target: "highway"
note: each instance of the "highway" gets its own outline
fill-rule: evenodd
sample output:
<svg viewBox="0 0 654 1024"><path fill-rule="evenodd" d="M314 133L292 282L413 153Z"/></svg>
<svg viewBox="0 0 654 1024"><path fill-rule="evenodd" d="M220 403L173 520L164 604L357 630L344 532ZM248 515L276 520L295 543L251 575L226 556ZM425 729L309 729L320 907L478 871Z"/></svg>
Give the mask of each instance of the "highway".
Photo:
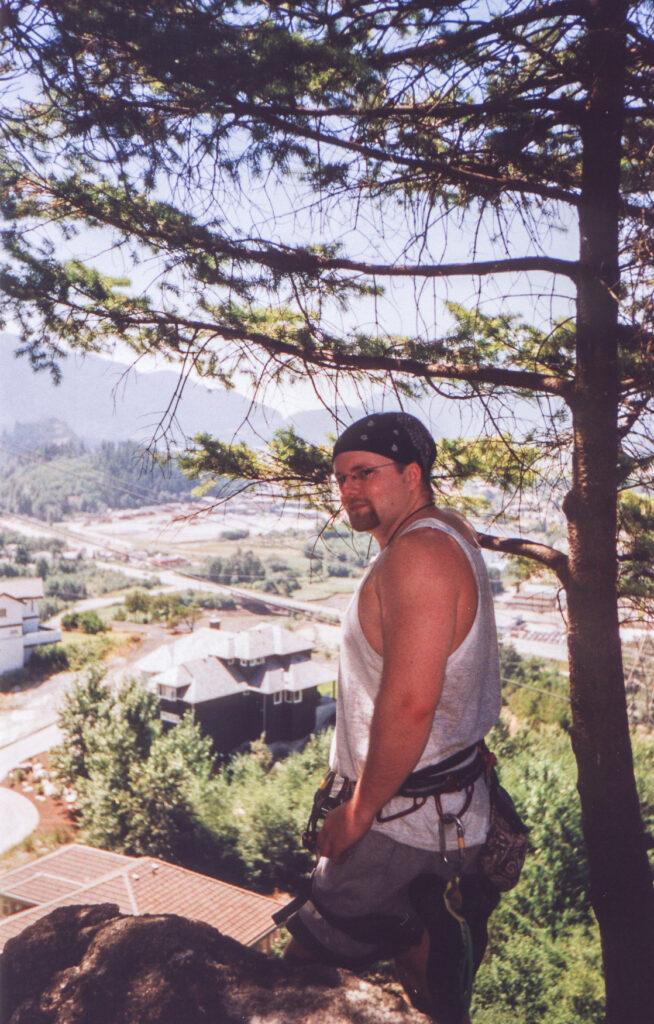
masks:
<svg viewBox="0 0 654 1024"><path fill-rule="evenodd" d="M32 536L36 535L57 537L84 547L99 554L109 551L115 554L117 561L98 561L100 565L121 571L136 579L156 574L167 588L180 589L189 588L231 596L238 601L291 612L298 612L328 623L340 623L342 616L341 610L322 604L299 601L288 597L245 588L215 583L197 575L176 570L163 569L152 561L139 559L139 566L127 565L122 560L135 550L123 541L119 545L112 545L103 537L99 537L91 531L80 532L59 526L54 527L32 518L15 514L1 514L0 525Z"/></svg>

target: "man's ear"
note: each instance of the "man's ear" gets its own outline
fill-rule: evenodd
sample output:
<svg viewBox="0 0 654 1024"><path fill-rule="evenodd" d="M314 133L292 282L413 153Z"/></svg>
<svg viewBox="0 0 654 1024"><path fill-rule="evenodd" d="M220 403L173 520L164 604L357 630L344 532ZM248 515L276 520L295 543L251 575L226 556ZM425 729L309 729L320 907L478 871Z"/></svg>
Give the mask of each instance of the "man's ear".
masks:
<svg viewBox="0 0 654 1024"><path fill-rule="evenodd" d="M405 468L405 477L407 474L407 482L416 487L420 487L422 483L422 472L418 462L411 462Z"/></svg>

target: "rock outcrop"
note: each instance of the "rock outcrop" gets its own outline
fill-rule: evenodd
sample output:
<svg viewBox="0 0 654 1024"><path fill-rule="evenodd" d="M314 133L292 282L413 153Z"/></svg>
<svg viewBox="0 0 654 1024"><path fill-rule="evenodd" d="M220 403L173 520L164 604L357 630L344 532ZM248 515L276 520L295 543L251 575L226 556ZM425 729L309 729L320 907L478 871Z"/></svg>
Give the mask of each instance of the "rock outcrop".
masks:
<svg viewBox="0 0 654 1024"><path fill-rule="evenodd" d="M7 943L2 959L2 1024L301 1024L425 1024L427 1018L407 1008L401 999L344 971L320 966L296 967L244 947L205 924L172 915L125 916L112 904L60 907Z"/></svg>

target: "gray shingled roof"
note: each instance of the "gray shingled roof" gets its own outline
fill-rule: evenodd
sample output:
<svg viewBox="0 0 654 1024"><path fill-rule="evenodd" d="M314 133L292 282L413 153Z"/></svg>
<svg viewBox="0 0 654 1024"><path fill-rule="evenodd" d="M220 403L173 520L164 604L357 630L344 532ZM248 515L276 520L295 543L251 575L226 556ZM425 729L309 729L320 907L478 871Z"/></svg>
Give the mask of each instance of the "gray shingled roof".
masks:
<svg viewBox="0 0 654 1024"><path fill-rule="evenodd" d="M238 632L232 632L207 628L200 629L169 644L163 645L141 659L135 665L136 670L149 674L163 672L171 667L210 657L245 661L304 652L310 653L313 645L310 640L298 633L293 633L276 624L265 624Z"/></svg>
<svg viewBox="0 0 654 1024"><path fill-rule="evenodd" d="M196 704L249 690L266 694L271 694L284 690L299 691L332 681L335 677L335 670L326 664L305 658L292 659L289 669L285 671L279 659L271 658L267 664L244 668L237 662L226 664L219 658L211 657L188 662L153 676L152 685L164 685L174 687L178 690L178 698L188 704Z"/></svg>

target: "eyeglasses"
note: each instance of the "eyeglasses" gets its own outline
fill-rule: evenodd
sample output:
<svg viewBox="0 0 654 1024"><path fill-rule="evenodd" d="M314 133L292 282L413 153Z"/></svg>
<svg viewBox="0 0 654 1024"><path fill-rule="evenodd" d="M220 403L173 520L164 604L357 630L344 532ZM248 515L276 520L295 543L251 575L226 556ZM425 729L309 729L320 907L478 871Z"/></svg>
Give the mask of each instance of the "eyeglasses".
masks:
<svg viewBox="0 0 654 1024"><path fill-rule="evenodd" d="M369 479L378 471L389 466L396 466L396 462L387 462L373 466L358 468L348 473L338 474L334 474L331 479L341 491L349 479L356 484L366 484Z"/></svg>

